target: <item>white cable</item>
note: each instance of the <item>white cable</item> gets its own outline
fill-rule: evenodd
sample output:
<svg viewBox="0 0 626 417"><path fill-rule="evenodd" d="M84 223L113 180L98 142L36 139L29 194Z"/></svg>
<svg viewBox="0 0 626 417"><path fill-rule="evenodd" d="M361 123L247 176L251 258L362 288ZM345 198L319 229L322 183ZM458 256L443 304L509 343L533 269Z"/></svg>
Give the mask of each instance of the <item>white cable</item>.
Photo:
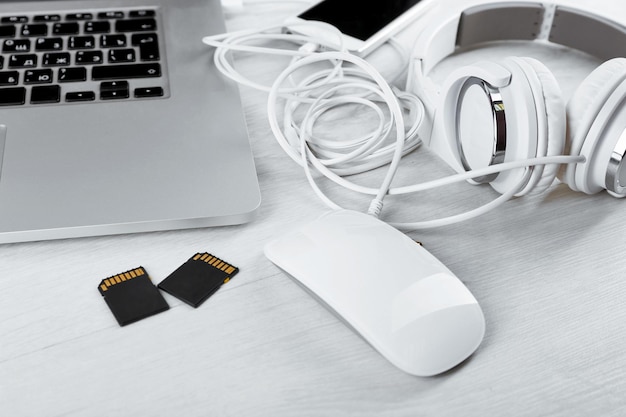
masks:
<svg viewBox="0 0 626 417"><path fill-rule="evenodd" d="M539 157L522 160L505 162L452 175L439 179L419 184L391 189L389 195L396 195L413 193L441 187L455 183L466 181L470 179L511 170L539 165L579 163L585 163L585 156L558 155L552 156Z"/></svg>
<svg viewBox="0 0 626 417"><path fill-rule="evenodd" d="M261 31L243 31L203 38L205 43L216 48L214 59L219 70L237 82L268 93L267 111L270 127L277 142L289 157L303 167L307 180L318 197L332 209L342 208L324 193L317 184L312 171L317 172L336 184L353 191L373 196L367 212L377 217L382 210L384 198L388 195L400 195L427 190L503 171L530 167L536 165L584 163L584 157L563 155L533 158L527 160L506 162L418 184L390 188L402 157L417 148L421 142L417 133L424 114L423 104L414 94L396 90L369 62L344 50L340 32L331 26L320 22L303 23L320 25L336 34L341 50L317 52L321 49L331 49L335 47L325 39L286 33L271 33L282 30L282 26L274 26ZM338 140L316 136L314 129L324 115L347 106L356 106L370 110L378 122L372 131L359 137ZM230 60L233 51L279 56L291 56L292 60L270 86L261 85L245 77L235 70ZM470 219L486 213L512 198L525 184L527 175L523 181L490 202L472 210L439 219L408 223L389 223L400 229L413 230L445 226ZM387 170L379 188L364 187L346 179L345 176L362 173L387 165ZM249 44L276 40L287 41L300 45L296 51ZM399 43L391 41L390 46L395 49L402 60L401 70L395 73L393 80L403 74L408 64L408 55ZM319 69L319 63L329 63L327 68ZM279 122L280 109L283 115L283 126ZM304 68L313 72L302 76ZM279 101L284 101L283 107L279 108ZM295 117L298 112L300 120Z"/></svg>
<svg viewBox="0 0 626 417"><path fill-rule="evenodd" d="M450 216L433 220L408 223L389 222L389 224L401 230L406 231L421 230L447 226L471 219L487 213L503 204L514 196L517 192L521 190L526 183L526 181L522 181L516 186L507 191L488 203L487 203L472 210L455 215Z"/></svg>
<svg viewBox="0 0 626 417"><path fill-rule="evenodd" d="M514 169L525 168L536 165L576 163L584 163L586 159L582 156L574 156L560 155L554 156L542 157L518 161L512 161L449 176L435 180L410 186L390 189L388 195L400 195L418 192L466 181L471 178ZM513 197L526 183L526 178L519 183L487 204L463 213L447 217L426 221L407 223L389 222L393 226L404 231L427 229L451 225L477 217L498 207ZM335 209L340 206L332 201L322 192L313 179L308 165L304 165L308 180L316 194L331 208ZM351 190L365 194L372 195L376 193L377 189L357 186L336 175L333 181ZM370 203L379 211L382 207L382 202L376 198ZM314 167L321 172L326 168L314 163ZM307 156L311 161L315 162L315 158L310 152ZM330 175L332 171L324 173Z"/></svg>
<svg viewBox="0 0 626 417"><path fill-rule="evenodd" d="M307 45L318 43L325 48L331 47L327 40L282 33L267 33L282 30L275 26L263 30L261 34L254 31L242 31L237 33L206 37L202 40L207 44L217 48L214 59L218 68L232 79L242 84L265 91L267 87L247 79L235 70L227 55L233 51L253 52L277 55L288 55L294 58L289 66L269 90L268 109L272 128L281 146L290 157L302 165L307 165L306 159L301 160L297 146L298 140L292 137L309 134L311 146L316 149L328 165L342 174L358 173L388 164L387 174L375 198L381 202L386 194L399 164L401 156L416 148L419 144L417 132L423 111L420 101L406 93L397 93L405 108L409 108L409 115L415 119L408 132L404 131L403 111L393 91L377 70L365 61L342 50L311 55L312 50L303 51L301 47L298 51L252 46L247 43L271 40L289 40ZM343 143L344 149L351 148L347 155L342 155L341 149L335 148L327 142L312 135L313 126L320 116L334 109L349 104L359 104L374 110L379 119L379 126L372 134L356 139L350 144ZM293 73L300 68L325 60L334 65L329 69L318 71L298 84L294 83ZM277 120L275 103L279 98L287 100L285 115L289 121L284 125L291 127L296 133L290 138L283 135ZM303 102L311 106L301 124L306 130L295 127L289 118ZM395 43L391 46L396 50L403 60L402 67L408 62L408 55L399 44ZM380 107L382 103L391 116L390 120L383 122L384 117ZM353 93L340 94L338 90L351 89L363 90L360 94ZM395 144L386 144L386 140L392 133L395 126ZM343 39L340 32L333 28L337 36L338 44L342 45ZM322 23L304 23L323 27L328 30L329 25ZM351 63L355 68L342 67L345 62ZM287 79L292 83L287 87L283 85ZM404 148L405 134L409 140ZM379 207L379 202L371 207ZM394 75L399 76L403 70Z"/></svg>
<svg viewBox="0 0 626 417"><path fill-rule="evenodd" d="M372 79L381 90L376 92L384 99L391 116L391 124L395 125L396 137L394 149L387 172L377 193L376 199L382 202L390 187L404 151L405 131L402 109L393 91L384 78L366 61L353 55L342 52L323 52L300 59L287 68L278 76L269 93L268 100L268 116L271 128L277 140L283 149L297 162L304 166L308 165L305 160L301 160L302 155L298 155L290 146L279 125L276 110L276 103L280 86L293 72L301 68L315 63L327 61L338 61L347 62L355 65ZM359 84L355 82L352 87L369 88L363 84Z"/></svg>
<svg viewBox="0 0 626 417"><path fill-rule="evenodd" d="M388 195L402 195L435 189L445 186L463 182L476 177L517 169L538 165L555 164L580 163L585 162L585 158L581 156L572 156L560 155L556 156L541 157L524 160L507 162L461 173L454 174L439 179L417 184L389 189ZM371 195L376 195L378 189L357 185L346 180L324 166L312 155L309 159L313 166L326 177L332 181L343 187L362 194Z"/></svg>
<svg viewBox="0 0 626 417"><path fill-rule="evenodd" d="M346 175L348 170L358 173L389 163L389 155L393 153L393 148L384 144L385 139L391 134L391 123L385 123L385 118L379 104L375 102L377 96L384 100L374 85L366 83L353 83L346 80L342 85L331 86L312 103L299 126L292 123L292 115L300 103L287 104L289 111L285 111L283 129L288 129L289 125L297 133L286 138L291 145L301 140L308 141L316 155L324 165L332 167ZM312 127L320 116L329 111L348 104L359 104L369 108L378 115L379 124L376 130L370 134L363 137L349 140L335 141L314 137L312 133ZM405 153L415 148L419 143L416 133L417 126L415 122L406 134L407 138ZM338 95L340 89L361 89L369 92L371 97L365 98L352 92L348 95ZM407 99L406 107L417 106L413 111L418 113L417 119L419 120L423 111L417 102L409 103ZM274 118L274 104L269 111ZM349 153L345 152L352 149ZM305 139L301 138L306 135Z"/></svg>
<svg viewBox="0 0 626 417"><path fill-rule="evenodd" d="M366 72L352 68L343 68L343 78L337 78L328 83L327 89L320 93L313 102L304 119L298 124L292 121L295 111L315 89L306 87L307 83L312 83L318 78L325 77L326 73L322 71L316 73L302 81L301 86L302 94L292 100L288 99L285 105L283 125L282 130L277 119L277 100L281 81L295 71L312 63L332 59L336 57L354 59L354 55L330 55L326 53L295 63L284 71L274 84L274 90L268 99L268 117L278 143L293 160L303 165L298 149L303 135L308 136L305 140L310 142L319 159L338 157L338 151L362 144L360 150L351 155L352 160L344 159L344 164L336 165L338 158L323 162L327 165L334 165L333 170L340 175L350 175L370 170L389 163L395 151L395 145L382 146L382 142L390 133L394 118L386 122L382 131L380 123L374 135L344 141L332 142L312 136L311 127L322 114L344 105L359 103L375 110L374 102L395 105L401 100L402 107L406 108L413 120L406 134L406 144L403 155L418 147L417 129L423 113L422 103L414 96L396 91L384 93L377 84L371 81L371 75ZM351 90L344 94L338 93L342 89ZM360 65L368 65L360 59ZM354 89L364 91L358 94ZM375 70L369 66L370 73ZM377 82L385 82L380 78ZM354 157L361 154L361 158ZM379 136L377 141L372 140Z"/></svg>
<svg viewBox="0 0 626 417"><path fill-rule="evenodd" d="M233 51L255 53L278 56L290 56L296 58L310 55L315 52L301 47L309 45L315 45L315 49L320 48L328 48L344 50L344 43L342 34L333 26L323 22L312 22L301 23L305 25L309 25L317 29L322 30L336 37L336 43L330 42L325 38L309 36L283 32L284 25L275 25L261 29L245 30L229 33L207 36L202 39L203 43L215 48L214 61L218 69L225 75L240 84L263 91L268 92L272 87L260 84L244 76L235 69L230 60L230 55ZM301 46L300 49L291 49L264 47L249 45L250 42L258 42L261 41L287 41ZM280 93L287 93L298 92L287 88Z"/></svg>

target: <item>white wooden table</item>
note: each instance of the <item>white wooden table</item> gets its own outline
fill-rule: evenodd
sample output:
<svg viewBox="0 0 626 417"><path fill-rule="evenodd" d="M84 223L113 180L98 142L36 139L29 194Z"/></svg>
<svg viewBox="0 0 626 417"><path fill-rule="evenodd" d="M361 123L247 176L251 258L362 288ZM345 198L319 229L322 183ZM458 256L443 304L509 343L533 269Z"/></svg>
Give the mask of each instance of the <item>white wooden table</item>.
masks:
<svg viewBox="0 0 626 417"><path fill-rule="evenodd" d="M258 219L241 226L2 245L0 251L0 415L10 417L33 416L481 416L621 416L626 414L626 256L625 202L604 194L585 196L560 185L541 195L517 199L478 220L412 235L460 277L479 300L488 326L483 344L467 362L443 375L431 378L412 377L395 368L264 257L263 244L327 210L310 189L300 168L281 151L270 132L265 112L265 93L241 89L263 197ZM171 310L120 328L96 289L100 279L142 265L157 283L196 252L209 251L239 267L242 271L197 310L165 294ZM384 217L393 220L417 220L466 209L495 197L491 189L464 184L403 199L390 199ZM586 56L555 49L502 44L442 63L441 75L462 60L516 53L525 48L556 72L566 94L598 63ZM254 0L239 9L227 9L227 26L232 30L277 22L299 11L306 3ZM437 177L450 172L425 149L419 149L403 166L398 183ZM282 64L243 55L238 62L241 68L270 81ZM597 11L626 20L626 6L610 0L582 0L568 4L594 5ZM331 195L352 208L366 210L367 200L331 187ZM380 172L361 176L364 183L376 184Z"/></svg>

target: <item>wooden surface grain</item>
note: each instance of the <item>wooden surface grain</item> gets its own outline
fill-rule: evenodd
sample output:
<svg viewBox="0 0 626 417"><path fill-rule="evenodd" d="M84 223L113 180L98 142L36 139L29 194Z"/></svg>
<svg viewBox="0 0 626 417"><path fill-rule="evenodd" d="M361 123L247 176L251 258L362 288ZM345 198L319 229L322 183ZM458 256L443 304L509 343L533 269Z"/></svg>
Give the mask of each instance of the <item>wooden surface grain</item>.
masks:
<svg viewBox="0 0 626 417"><path fill-rule="evenodd" d="M256 221L240 226L0 245L0 416L453 416L623 416L626 412L624 369L626 365L626 227L623 222L624 201L602 194L586 196L559 184L544 194L517 199L474 221L409 235L419 240L466 284L484 309L488 328L482 345L469 360L446 374L430 378L411 377L394 367L264 257L263 244L327 210L310 189L300 168L281 151L272 136L266 119L266 95L243 87L241 92L264 201ZM142 264L157 283L196 252L209 251L239 267L241 272L196 310L166 294L171 310L120 329L97 290L99 280ZM418 220L467 209L496 196L489 188L462 185L388 201L385 220ZM435 78L464 61L527 52L545 62L557 74L566 96L598 62L581 54L548 47L499 45L443 62ZM255 1L225 11L229 30L275 23L300 10L307 3ZM425 149L419 149L404 162L398 183L411 183L450 172ZM238 66L270 80L283 63L241 55ZM567 3L585 5L626 22L626 7L617 2L580 0ZM330 187L332 197L353 208L365 211L368 200ZM380 171L360 176L359 181L376 185Z"/></svg>

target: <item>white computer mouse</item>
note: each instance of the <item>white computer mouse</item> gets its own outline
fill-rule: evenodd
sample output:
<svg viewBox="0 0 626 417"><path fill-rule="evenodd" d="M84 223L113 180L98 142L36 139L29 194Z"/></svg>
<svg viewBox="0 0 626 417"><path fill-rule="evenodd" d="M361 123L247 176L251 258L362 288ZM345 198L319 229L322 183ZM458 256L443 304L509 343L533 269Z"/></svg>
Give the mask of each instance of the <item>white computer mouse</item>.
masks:
<svg viewBox="0 0 626 417"><path fill-rule="evenodd" d="M450 270L420 245L396 229L370 215L348 210L339 210L326 213L311 223L268 244L265 248L265 255L274 263L290 275L330 308L395 366L410 374L420 376L432 376L449 370L468 358L478 347L484 335L485 323L482 311L473 295Z"/></svg>

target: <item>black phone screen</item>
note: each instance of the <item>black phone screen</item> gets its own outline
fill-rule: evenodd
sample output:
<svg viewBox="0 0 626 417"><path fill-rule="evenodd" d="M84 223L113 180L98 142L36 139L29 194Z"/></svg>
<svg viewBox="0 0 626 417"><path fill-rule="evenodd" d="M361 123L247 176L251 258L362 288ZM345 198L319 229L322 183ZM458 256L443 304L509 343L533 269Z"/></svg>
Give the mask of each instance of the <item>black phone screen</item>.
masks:
<svg viewBox="0 0 626 417"><path fill-rule="evenodd" d="M324 0L299 15L301 19L326 22L336 27L346 35L365 41L412 7L423 0Z"/></svg>

